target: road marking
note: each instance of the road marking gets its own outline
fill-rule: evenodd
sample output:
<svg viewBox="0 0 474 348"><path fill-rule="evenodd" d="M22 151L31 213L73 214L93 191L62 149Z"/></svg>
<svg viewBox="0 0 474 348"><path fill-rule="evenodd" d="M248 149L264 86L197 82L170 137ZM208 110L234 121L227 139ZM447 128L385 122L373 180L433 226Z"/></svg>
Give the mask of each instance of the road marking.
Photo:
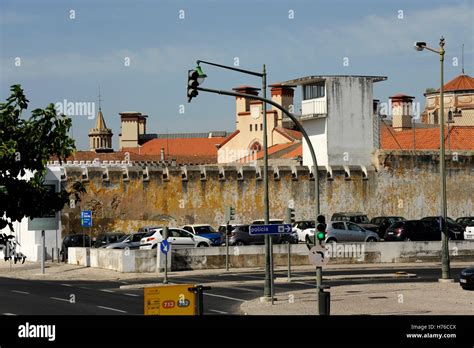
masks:
<svg viewBox="0 0 474 348"><path fill-rule="evenodd" d="M121 310L108 307L102 306L97 306L100 308L109 310L123 313L128 313L125 311Z"/></svg>
<svg viewBox="0 0 474 348"><path fill-rule="evenodd" d="M69 287L73 286L70 284L60 284L60 285Z"/></svg>
<svg viewBox="0 0 474 348"><path fill-rule="evenodd" d="M214 312L220 314L229 314L228 312L222 311L211 309L209 309L209 311Z"/></svg>
<svg viewBox="0 0 474 348"><path fill-rule="evenodd" d="M18 315L17 314L11 313L3 313L3 315L14 316Z"/></svg>
<svg viewBox="0 0 474 348"><path fill-rule="evenodd" d="M15 290L11 290L11 292L13 292L23 294L31 294L28 292L21 291Z"/></svg>
<svg viewBox="0 0 474 348"><path fill-rule="evenodd" d="M104 289L100 289L100 291L109 293L113 293L115 292L110 290Z"/></svg>
<svg viewBox="0 0 474 348"><path fill-rule="evenodd" d="M67 302L71 302L70 301L69 299L65 299L54 297L50 297L50 299L58 300Z"/></svg>
<svg viewBox="0 0 474 348"><path fill-rule="evenodd" d="M292 282L292 283L305 285L313 287L315 287L315 283L308 283L300 281L295 281L297 282Z"/></svg>
<svg viewBox="0 0 474 348"><path fill-rule="evenodd" d="M124 295L136 297L139 297L141 295L129 293L124 293Z"/></svg>
<svg viewBox="0 0 474 348"><path fill-rule="evenodd" d="M223 298L236 301L243 302L247 302L244 300L240 299L226 296L214 294L206 293L204 293L204 295L216 297Z"/></svg>

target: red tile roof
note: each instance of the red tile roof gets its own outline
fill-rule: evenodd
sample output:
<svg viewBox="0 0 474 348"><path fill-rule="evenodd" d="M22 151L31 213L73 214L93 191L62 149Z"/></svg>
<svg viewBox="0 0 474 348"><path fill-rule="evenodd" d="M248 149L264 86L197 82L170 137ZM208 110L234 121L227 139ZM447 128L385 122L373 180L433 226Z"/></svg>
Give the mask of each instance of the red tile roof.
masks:
<svg viewBox="0 0 474 348"><path fill-rule="evenodd" d="M284 159L292 159L298 156L302 156L302 147L301 142L291 142L287 143L279 144L268 147L268 158L275 159L279 158ZM254 156L250 155L237 160L237 162L247 162L251 160L258 160L263 159L264 153L263 149Z"/></svg>
<svg viewBox="0 0 474 348"><path fill-rule="evenodd" d="M444 91L469 90L474 90L474 78L471 77L463 74L456 77L448 82L444 85ZM439 89L436 91L439 92Z"/></svg>
<svg viewBox="0 0 474 348"><path fill-rule="evenodd" d="M219 147L221 147L233 138L238 134L240 133L240 130L238 130L234 131L234 132L224 139L224 141L220 143Z"/></svg>
<svg viewBox="0 0 474 348"><path fill-rule="evenodd" d="M290 140L294 141L295 140L300 140L302 139L302 135L301 132L294 130L289 129L281 127L276 127L275 130Z"/></svg>
<svg viewBox="0 0 474 348"><path fill-rule="evenodd" d="M381 130L381 149L409 150L413 150L414 136L413 129L409 129L400 131L395 131L391 126L382 125ZM450 128L450 136L448 137L447 127L445 130L445 145L447 149L449 145L452 150L474 150L474 126L454 126ZM439 149L440 142L439 139L439 128L415 128L415 142L416 150L435 150Z"/></svg>

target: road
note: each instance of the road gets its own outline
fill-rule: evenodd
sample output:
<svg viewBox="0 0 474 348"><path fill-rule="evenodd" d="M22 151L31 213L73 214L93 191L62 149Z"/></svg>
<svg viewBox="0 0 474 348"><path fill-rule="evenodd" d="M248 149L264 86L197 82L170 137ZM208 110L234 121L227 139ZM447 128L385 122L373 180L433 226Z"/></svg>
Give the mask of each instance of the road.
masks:
<svg viewBox="0 0 474 348"><path fill-rule="evenodd" d="M57 315L143 315L143 289L120 289L120 285L139 283L157 283L154 279L122 282L112 281L72 281L28 280L0 277L0 315L42 315L46 314ZM211 315L242 314L240 306L244 301L254 299L262 296L264 274L263 270L236 274L232 270L228 273L186 276L174 275L169 278L170 283L189 283L193 284L220 283L205 294L205 314ZM416 278L412 278L373 280L326 280L325 284L332 286L382 282L419 282L436 281L440 273L440 267L418 268L409 267L405 268L401 267L395 270L418 274ZM305 281L279 282L275 283L275 293L308 289L314 289L316 283L310 280ZM393 273L393 268L379 268L373 269L330 270L325 272L325 276L340 275L345 275ZM313 271L298 271L292 273L292 277L306 277L315 275ZM462 267L452 267L452 276L457 280ZM275 271L275 277L286 277L286 271Z"/></svg>

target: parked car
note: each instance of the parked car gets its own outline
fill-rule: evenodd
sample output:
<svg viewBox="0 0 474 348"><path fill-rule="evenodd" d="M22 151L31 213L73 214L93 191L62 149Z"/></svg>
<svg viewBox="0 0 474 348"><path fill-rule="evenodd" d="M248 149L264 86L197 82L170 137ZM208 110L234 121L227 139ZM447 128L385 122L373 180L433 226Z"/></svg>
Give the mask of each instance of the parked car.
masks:
<svg viewBox="0 0 474 348"><path fill-rule="evenodd" d="M143 233L141 232L147 233L151 231L151 230L155 230L163 227L161 226L143 226L139 228L138 232Z"/></svg>
<svg viewBox="0 0 474 348"><path fill-rule="evenodd" d="M141 239L145 236L146 233L142 232L138 232L131 234L125 235L119 240L117 242L108 244L109 245L102 246L102 248L113 249L137 249L139 248Z"/></svg>
<svg viewBox="0 0 474 348"><path fill-rule="evenodd" d="M464 229L461 225L457 224L454 220L448 217L447 220L447 226L449 238L453 240L460 240L464 239ZM428 217L424 217L420 220L429 222L432 229L441 234L441 229L440 225L441 217L439 216L432 216Z"/></svg>
<svg viewBox="0 0 474 348"><path fill-rule="evenodd" d="M297 235L299 241L304 242L305 242L314 235L315 227L315 221L313 220L303 220L299 221L296 221L293 225L293 230Z"/></svg>
<svg viewBox="0 0 474 348"><path fill-rule="evenodd" d="M62 241L60 254L63 262L65 262L68 258L68 248L71 247L90 247L91 245L91 240L89 236L85 234L72 234L64 237L63 241Z"/></svg>
<svg viewBox="0 0 474 348"><path fill-rule="evenodd" d="M96 239L95 243L92 247L99 248L105 246L109 244L118 242L121 238L125 236L125 233L121 232L114 232L110 233L107 233L99 234Z"/></svg>
<svg viewBox="0 0 474 348"><path fill-rule="evenodd" d="M474 240L474 225L470 225L472 226L467 226L465 231L464 232L464 239L467 240Z"/></svg>
<svg viewBox="0 0 474 348"><path fill-rule="evenodd" d="M339 242L376 242L380 240L378 234L372 231L365 229L357 224L351 222L343 221L332 221L327 224L326 233L326 243Z"/></svg>
<svg viewBox="0 0 474 348"><path fill-rule="evenodd" d="M373 231L374 232L379 233L379 227L376 225L370 222L366 214L355 212L353 213L343 212L332 214L331 221L339 221L350 222L354 223L367 230Z"/></svg>
<svg viewBox="0 0 474 348"><path fill-rule="evenodd" d="M225 245L226 239L226 233L227 225L220 225L218 229L218 233L222 234L221 235L221 240L223 244L224 245ZM230 231L232 231L236 226L237 228L238 224L230 224Z"/></svg>
<svg viewBox="0 0 474 348"><path fill-rule="evenodd" d="M229 245L233 246L252 245L264 244L264 235L250 235L249 232L250 225L238 225L233 229L229 238Z"/></svg>
<svg viewBox="0 0 474 348"><path fill-rule="evenodd" d="M472 216L468 217L461 217L457 218L455 222L465 228L469 226L474 226L474 217Z"/></svg>
<svg viewBox="0 0 474 348"><path fill-rule="evenodd" d="M430 221L424 220L407 220L403 221L399 221L391 225L387 230L384 236L384 241L428 241L441 240L441 233L438 227L432 225L434 224Z"/></svg>
<svg viewBox="0 0 474 348"><path fill-rule="evenodd" d="M375 217L370 220L370 223L378 226L378 232L377 232L380 238L383 238L388 227L394 223L400 221L405 221L406 219L400 216L378 216L380 217Z"/></svg>
<svg viewBox="0 0 474 348"><path fill-rule="evenodd" d="M191 233L182 229L176 228L169 228L168 233L168 241L174 249L180 249L194 247L208 247L211 245L211 241L208 239ZM154 249L158 247L158 243L163 240L162 233L162 228L160 228L155 230L151 230L146 234L143 237L140 242L140 249Z"/></svg>
<svg viewBox="0 0 474 348"><path fill-rule="evenodd" d="M274 244L287 244L289 243L294 244L298 243L298 237L296 232L292 231L291 233L285 233L277 235L272 235L272 240ZM269 219L269 224L284 224L284 221L280 219ZM250 224L255 225L263 225L264 223L264 219L257 219L259 220L255 220Z"/></svg>
<svg viewBox="0 0 474 348"><path fill-rule="evenodd" d="M460 274L460 284L463 289L474 289L474 266L472 266L462 270Z"/></svg>
<svg viewBox="0 0 474 348"><path fill-rule="evenodd" d="M196 224L192 225L186 225L181 228L195 235L197 235L208 239L211 241L211 245L216 246L220 246L222 243L222 236L220 233L216 232L212 226L203 224Z"/></svg>

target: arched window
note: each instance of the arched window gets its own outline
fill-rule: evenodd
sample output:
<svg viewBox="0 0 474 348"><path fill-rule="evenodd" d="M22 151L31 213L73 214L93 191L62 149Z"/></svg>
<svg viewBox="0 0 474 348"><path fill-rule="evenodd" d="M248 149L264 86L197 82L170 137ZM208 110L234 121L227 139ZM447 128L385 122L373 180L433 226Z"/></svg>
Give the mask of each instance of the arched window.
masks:
<svg viewBox="0 0 474 348"><path fill-rule="evenodd" d="M249 147L251 148L249 148L251 152L257 152L261 151L262 147L260 143L257 141L256 141Z"/></svg>

